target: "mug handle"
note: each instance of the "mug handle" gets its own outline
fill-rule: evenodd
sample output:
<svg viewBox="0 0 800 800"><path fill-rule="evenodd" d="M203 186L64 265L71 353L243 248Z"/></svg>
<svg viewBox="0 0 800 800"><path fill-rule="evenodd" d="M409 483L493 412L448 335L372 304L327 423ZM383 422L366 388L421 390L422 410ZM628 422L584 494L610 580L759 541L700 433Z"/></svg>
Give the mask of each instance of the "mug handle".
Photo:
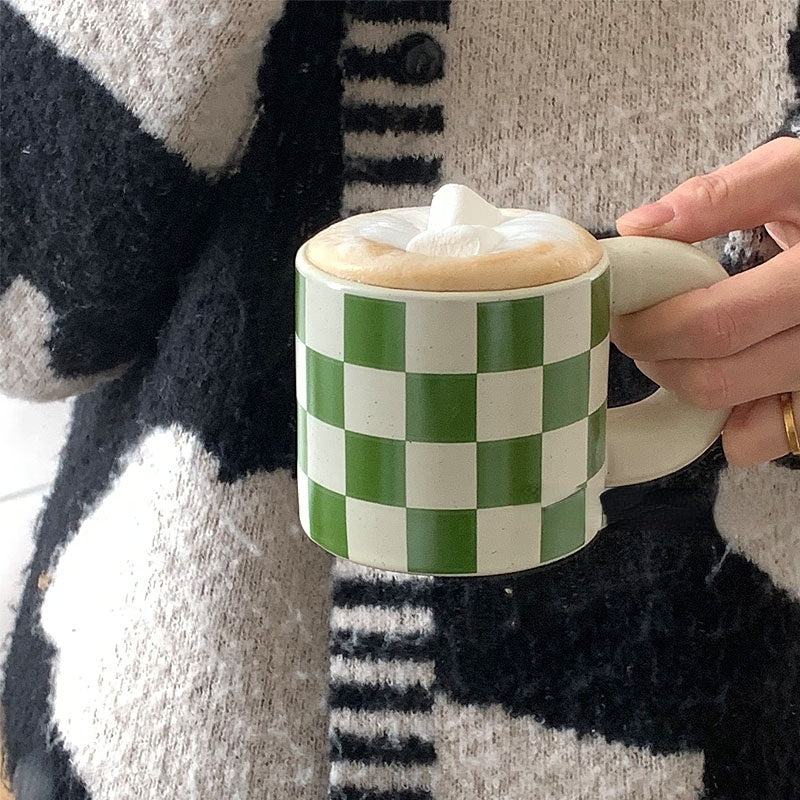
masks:
<svg viewBox="0 0 800 800"><path fill-rule="evenodd" d="M675 472L693 461L709 448L721 433L731 409L704 410L684 402L665 388L658 388L652 395L636 403L609 409L607 413L607 488L644 482ZM677 241L652 237L627 236L600 240L610 261L611 315L619 315L636 312L679 294L711 285L729 276L720 263L693 245Z"/></svg>

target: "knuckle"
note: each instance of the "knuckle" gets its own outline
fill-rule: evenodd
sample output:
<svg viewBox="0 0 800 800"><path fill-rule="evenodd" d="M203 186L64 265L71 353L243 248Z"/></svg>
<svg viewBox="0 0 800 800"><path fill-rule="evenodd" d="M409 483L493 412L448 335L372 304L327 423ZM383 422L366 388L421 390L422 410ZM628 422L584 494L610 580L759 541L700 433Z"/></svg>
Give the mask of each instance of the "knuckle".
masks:
<svg viewBox="0 0 800 800"><path fill-rule="evenodd" d="M730 405L730 387L723 368L716 361L710 360L688 364L681 383L682 398L703 409L716 409L725 408Z"/></svg>
<svg viewBox="0 0 800 800"><path fill-rule="evenodd" d="M739 328L737 320L729 308L722 304L716 303L708 306L702 313L695 343L698 356L702 358L718 358L730 355L737 351L737 342L739 335Z"/></svg>
<svg viewBox="0 0 800 800"><path fill-rule="evenodd" d="M783 156L788 160L790 164L796 167L800 167L800 139L793 136L780 136L775 140L775 145L776 155Z"/></svg>
<svg viewBox="0 0 800 800"><path fill-rule="evenodd" d="M730 193L730 185L726 174L720 169L713 172L692 177L685 184L686 191L702 203L709 205L719 205L726 202Z"/></svg>

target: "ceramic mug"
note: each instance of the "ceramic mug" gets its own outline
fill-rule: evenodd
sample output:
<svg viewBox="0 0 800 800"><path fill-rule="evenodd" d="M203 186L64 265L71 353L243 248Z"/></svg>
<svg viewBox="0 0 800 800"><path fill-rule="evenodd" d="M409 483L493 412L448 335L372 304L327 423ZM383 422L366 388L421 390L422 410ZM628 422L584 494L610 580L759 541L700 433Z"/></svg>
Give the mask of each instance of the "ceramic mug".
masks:
<svg viewBox="0 0 800 800"><path fill-rule="evenodd" d="M609 315L634 312L686 291L708 286L727 276L721 264L692 245L649 237L602 239L603 255L594 268L578 277L537 287L485 292L439 292L390 289L338 279L312 265L301 246L296 258L296 363L298 414L298 488L300 521L309 538L330 552L359 563L393 571L440 575L485 575L527 570L555 561L584 548L604 525L600 494L607 487L644 482L678 470L703 453L720 434L729 410L699 410L661 388L640 403L607 410Z"/></svg>

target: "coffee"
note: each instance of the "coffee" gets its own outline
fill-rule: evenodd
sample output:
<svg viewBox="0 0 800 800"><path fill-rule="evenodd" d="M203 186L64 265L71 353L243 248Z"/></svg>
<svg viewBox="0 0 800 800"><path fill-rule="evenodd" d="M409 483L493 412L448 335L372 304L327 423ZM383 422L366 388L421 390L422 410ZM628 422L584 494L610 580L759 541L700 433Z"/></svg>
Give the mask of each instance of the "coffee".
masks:
<svg viewBox="0 0 800 800"><path fill-rule="evenodd" d="M389 209L353 216L329 226L308 241L306 253L310 262L321 270L342 279L382 287L423 291L491 291L540 286L573 278L590 271L600 260L604 251L599 242L580 226L556 215L519 209L497 209L464 186L449 183L434 194L431 206Z"/></svg>

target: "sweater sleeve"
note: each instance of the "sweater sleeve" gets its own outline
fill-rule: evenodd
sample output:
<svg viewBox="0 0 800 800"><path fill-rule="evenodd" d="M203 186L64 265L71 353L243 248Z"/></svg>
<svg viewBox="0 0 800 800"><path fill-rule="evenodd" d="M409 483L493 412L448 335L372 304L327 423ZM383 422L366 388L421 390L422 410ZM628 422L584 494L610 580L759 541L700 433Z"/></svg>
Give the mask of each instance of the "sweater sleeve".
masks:
<svg viewBox="0 0 800 800"><path fill-rule="evenodd" d="M96 0L15 0L1 6L2 107L0 311L0 391L14 396L44 401L79 394L118 376L153 349L160 328L172 309L181 277L191 270L214 220L218 186L234 170L259 113L257 75L266 35L283 10L283 0L254 4L240 0L215 4L186 0L163 5L124 0L111 4ZM196 25L201 12L208 24Z"/></svg>

